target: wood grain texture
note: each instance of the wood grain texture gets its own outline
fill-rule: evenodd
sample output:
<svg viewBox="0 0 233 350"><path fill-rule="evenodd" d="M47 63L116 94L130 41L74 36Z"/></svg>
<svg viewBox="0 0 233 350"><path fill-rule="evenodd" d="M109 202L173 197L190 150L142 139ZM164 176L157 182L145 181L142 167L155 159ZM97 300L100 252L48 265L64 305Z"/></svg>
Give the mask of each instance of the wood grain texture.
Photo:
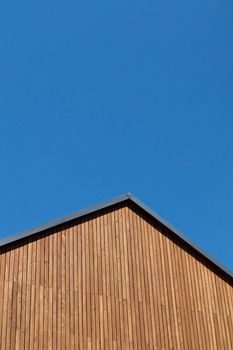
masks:
<svg viewBox="0 0 233 350"><path fill-rule="evenodd" d="M33 350L120 349L170 349L185 350L190 349L213 350L233 350L233 291L232 280L228 280L207 261L193 251L135 206L121 204L87 216L62 226L8 245L1 248L0 261L0 350L29 349Z"/></svg>

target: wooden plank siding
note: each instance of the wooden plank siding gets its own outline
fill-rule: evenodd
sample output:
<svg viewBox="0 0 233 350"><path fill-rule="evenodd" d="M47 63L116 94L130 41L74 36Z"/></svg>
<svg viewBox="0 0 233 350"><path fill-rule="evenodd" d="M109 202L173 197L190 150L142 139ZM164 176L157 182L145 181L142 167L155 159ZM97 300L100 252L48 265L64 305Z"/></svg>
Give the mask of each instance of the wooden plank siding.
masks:
<svg viewBox="0 0 233 350"><path fill-rule="evenodd" d="M1 248L0 261L0 350L27 349L35 350L120 349L170 349L233 350L233 293L232 280L228 280L207 261L193 251L135 206L128 204L119 204L38 234L7 245Z"/></svg>

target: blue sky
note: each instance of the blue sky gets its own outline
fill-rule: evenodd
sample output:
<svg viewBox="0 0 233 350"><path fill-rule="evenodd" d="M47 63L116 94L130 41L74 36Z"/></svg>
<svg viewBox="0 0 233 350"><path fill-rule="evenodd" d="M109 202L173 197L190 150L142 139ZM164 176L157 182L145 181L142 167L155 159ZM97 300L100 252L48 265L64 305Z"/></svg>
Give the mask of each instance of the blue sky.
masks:
<svg viewBox="0 0 233 350"><path fill-rule="evenodd" d="M2 0L0 8L0 235L4 236L120 194L130 191L180 230L190 239L227 267L233 271L233 51L233 6L231 0L161 1L138 0L98 1L87 0L77 1L44 0L37 2L26 0L22 2Z"/></svg>

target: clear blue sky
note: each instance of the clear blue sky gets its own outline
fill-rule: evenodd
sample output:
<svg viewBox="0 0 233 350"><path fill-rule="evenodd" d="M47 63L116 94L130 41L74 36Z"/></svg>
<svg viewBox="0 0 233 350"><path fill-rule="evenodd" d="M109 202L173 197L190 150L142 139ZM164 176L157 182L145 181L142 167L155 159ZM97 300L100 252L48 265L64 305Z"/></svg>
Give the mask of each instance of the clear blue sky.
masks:
<svg viewBox="0 0 233 350"><path fill-rule="evenodd" d="M54 0L28 1L3 0L0 8L0 235L5 236L125 192L131 192L179 229L190 239L227 267L233 271L233 19L233 6L231 0L162 1L134 0L102 1L66 1Z"/></svg>

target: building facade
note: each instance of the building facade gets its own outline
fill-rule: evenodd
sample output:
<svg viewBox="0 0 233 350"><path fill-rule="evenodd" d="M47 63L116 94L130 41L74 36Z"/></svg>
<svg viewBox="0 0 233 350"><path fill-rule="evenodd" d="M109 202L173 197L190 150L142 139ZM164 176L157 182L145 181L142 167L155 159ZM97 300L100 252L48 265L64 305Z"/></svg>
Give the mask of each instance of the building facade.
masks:
<svg viewBox="0 0 233 350"><path fill-rule="evenodd" d="M225 270L189 242L175 230L131 195L127 194L100 205L70 215L53 222L1 241L0 262L0 349L64 350L89 349L172 349L233 350L233 278L231 273Z"/></svg>

